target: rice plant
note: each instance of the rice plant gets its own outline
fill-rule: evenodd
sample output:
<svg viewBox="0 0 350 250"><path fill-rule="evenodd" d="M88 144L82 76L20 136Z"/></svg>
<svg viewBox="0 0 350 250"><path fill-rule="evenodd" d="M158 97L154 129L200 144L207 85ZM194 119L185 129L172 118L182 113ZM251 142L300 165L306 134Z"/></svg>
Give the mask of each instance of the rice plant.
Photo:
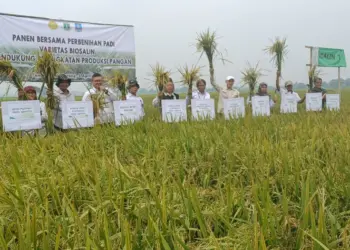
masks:
<svg viewBox="0 0 350 250"><path fill-rule="evenodd" d="M214 68L214 60L219 57L219 58L223 63L228 62L230 62L228 60L224 58L222 52L219 51L218 46L218 41L219 37L215 31L211 31L209 28L205 31L201 32L197 35L196 42L196 46L197 52L201 53L200 54L200 58L205 54L208 60L209 66L210 79L211 85L215 87L216 85L215 73Z"/></svg>
<svg viewBox="0 0 350 250"><path fill-rule="evenodd" d="M274 41L271 41L271 45L265 48L265 51L271 55L271 60L275 66L277 71L276 72L276 88L279 89L280 83L280 79L282 75L282 67L288 52L287 40L286 38L282 38L276 37Z"/></svg>
<svg viewBox="0 0 350 250"><path fill-rule="evenodd" d="M0 60L0 76L7 77L9 78L10 82L16 89L21 90L23 89L22 79L21 78L18 74L17 71L12 65L10 61L2 60ZM23 97L26 98L26 96Z"/></svg>
<svg viewBox="0 0 350 250"><path fill-rule="evenodd" d="M248 66L241 72L243 76L241 80L244 85L248 85L249 89L249 94L251 98L254 94L255 89L258 82L261 77L263 76L262 69L259 68L259 64L257 63L255 67L251 66L248 62Z"/></svg>
<svg viewBox="0 0 350 250"><path fill-rule="evenodd" d="M128 80L128 76L123 74L119 71L115 70L116 71L112 71L112 75L108 80L109 85L113 87L113 88L117 88L121 93L122 100L126 100L127 88L126 90Z"/></svg>
<svg viewBox="0 0 350 250"><path fill-rule="evenodd" d="M184 85L188 86L188 89L187 96L190 101L192 98L192 93L193 83L197 81L200 77L199 73L201 68L193 65L190 69L188 66L189 65L187 65L183 67L178 69L179 73L180 73L182 78L181 81Z"/></svg>
<svg viewBox="0 0 350 250"><path fill-rule="evenodd" d="M53 94L54 82L55 77L59 71L61 64L57 61L55 59L52 53L50 52L45 51L40 54L38 54L37 59L37 61L35 67L35 71L41 75L43 83L45 83L49 91L48 90L47 101L47 107L51 110L55 108L55 104L56 102Z"/></svg>

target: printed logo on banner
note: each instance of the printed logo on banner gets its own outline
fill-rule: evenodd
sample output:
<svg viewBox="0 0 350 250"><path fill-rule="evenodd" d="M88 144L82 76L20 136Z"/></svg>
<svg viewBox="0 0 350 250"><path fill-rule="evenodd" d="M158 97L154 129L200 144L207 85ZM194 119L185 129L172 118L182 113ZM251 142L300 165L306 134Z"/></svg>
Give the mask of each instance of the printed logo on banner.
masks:
<svg viewBox="0 0 350 250"><path fill-rule="evenodd" d="M67 31L69 31L71 28L69 23L63 23L63 29Z"/></svg>
<svg viewBox="0 0 350 250"><path fill-rule="evenodd" d="M48 27L52 30L56 30L58 27L58 25L55 21L51 20L50 20L48 24Z"/></svg>
<svg viewBox="0 0 350 250"><path fill-rule="evenodd" d="M82 32L82 24L80 23L75 23L75 30L78 32Z"/></svg>

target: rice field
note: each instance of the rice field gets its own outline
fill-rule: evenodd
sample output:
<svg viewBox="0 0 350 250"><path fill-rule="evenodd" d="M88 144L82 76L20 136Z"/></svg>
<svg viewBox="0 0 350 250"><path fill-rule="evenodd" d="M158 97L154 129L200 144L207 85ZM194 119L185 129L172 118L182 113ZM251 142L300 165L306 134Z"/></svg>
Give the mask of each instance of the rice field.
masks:
<svg viewBox="0 0 350 250"><path fill-rule="evenodd" d="M0 249L123 249L127 250L156 249L302 249L350 249L350 90L342 95L341 112L306 113L301 105L298 114L281 115L277 105L271 117L252 118L249 113L244 119L227 121L218 116L215 121L189 122L174 124L161 123L159 111L151 106L152 96L144 96L146 119L132 126L119 127L105 126L53 135L46 138L16 138L1 133L0 142Z"/></svg>

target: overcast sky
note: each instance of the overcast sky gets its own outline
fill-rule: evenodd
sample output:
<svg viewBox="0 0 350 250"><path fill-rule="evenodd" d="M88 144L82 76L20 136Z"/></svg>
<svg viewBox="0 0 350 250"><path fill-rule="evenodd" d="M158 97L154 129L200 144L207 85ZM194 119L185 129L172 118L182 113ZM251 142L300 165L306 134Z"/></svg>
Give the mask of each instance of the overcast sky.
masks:
<svg viewBox="0 0 350 250"><path fill-rule="evenodd" d="M222 51L227 50L226 58L233 63L224 65L219 61L215 62L216 78L218 83L223 84L226 76L231 75L235 76L238 82L241 76L241 70L245 68L247 61L254 65L259 61L262 68L268 70L263 80L274 86L275 71L269 57L263 50L270 43L270 39L279 36L286 36L288 40L289 53L282 72L284 80L307 82L307 69L305 65L308 61L309 51L303 46L308 45L323 47L344 48L350 64L350 36L348 27L350 4L350 0L197 0L62 0L58 1L46 0L0 0L0 12L24 15L92 22L135 25L136 51L136 67L138 79L142 87L149 87L151 83L146 80L150 72L150 64L160 63L174 71L179 66L195 64L199 57L194 45L197 33L208 28L215 29L221 38L219 44ZM329 80L337 77L337 69L323 70L323 79ZM199 64L204 67L202 71L203 77L209 80L207 61L205 57ZM341 69L342 77L350 77L350 69ZM180 77L176 74L172 74L175 81Z"/></svg>

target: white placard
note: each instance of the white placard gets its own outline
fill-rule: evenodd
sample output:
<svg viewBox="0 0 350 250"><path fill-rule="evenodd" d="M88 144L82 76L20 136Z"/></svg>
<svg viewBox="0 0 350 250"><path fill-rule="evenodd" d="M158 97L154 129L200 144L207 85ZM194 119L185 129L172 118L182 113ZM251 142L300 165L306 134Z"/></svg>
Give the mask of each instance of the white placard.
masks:
<svg viewBox="0 0 350 250"><path fill-rule="evenodd" d="M187 119L186 100L163 100L161 101L162 105L162 118L164 122L173 122L186 121Z"/></svg>
<svg viewBox="0 0 350 250"><path fill-rule="evenodd" d="M115 122L117 126L122 125L131 124L141 119L143 113L142 112L142 105L140 101L138 100L126 100L122 101L113 101L115 117Z"/></svg>
<svg viewBox="0 0 350 250"><path fill-rule="evenodd" d="M42 127L40 109L40 104L39 100L28 100L26 101L10 101L1 103L2 109L2 113L3 129L5 132L26 130L41 129Z"/></svg>
<svg viewBox="0 0 350 250"><path fill-rule="evenodd" d="M306 110L309 111L322 111L322 93L307 93L306 96Z"/></svg>
<svg viewBox="0 0 350 250"><path fill-rule="evenodd" d="M294 95L290 95L282 94L282 96L280 110L281 113L297 113L297 107L298 103L296 98Z"/></svg>
<svg viewBox="0 0 350 250"><path fill-rule="evenodd" d="M191 102L192 115L194 120L213 119L215 118L215 108L214 99L210 99L202 100L192 99Z"/></svg>
<svg viewBox="0 0 350 250"><path fill-rule="evenodd" d="M224 107L224 113L225 119L239 118L245 116L245 108L244 99L243 97L239 97L239 98L228 99L224 99L223 101Z"/></svg>
<svg viewBox="0 0 350 250"><path fill-rule="evenodd" d="M91 101L65 101L67 102L62 102L62 117L63 129L74 129L88 127L93 127L94 125L93 105Z"/></svg>
<svg viewBox="0 0 350 250"><path fill-rule="evenodd" d="M253 96L252 99L252 110L253 116L270 116L270 97L268 96Z"/></svg>
<svg viewBox="0 0 350 250"><path fill-rule="evenodd" d="M327 94L326 97L326 105L327 109L332 110L339 110L340 108L340 95L338 94Z"/></svg>

